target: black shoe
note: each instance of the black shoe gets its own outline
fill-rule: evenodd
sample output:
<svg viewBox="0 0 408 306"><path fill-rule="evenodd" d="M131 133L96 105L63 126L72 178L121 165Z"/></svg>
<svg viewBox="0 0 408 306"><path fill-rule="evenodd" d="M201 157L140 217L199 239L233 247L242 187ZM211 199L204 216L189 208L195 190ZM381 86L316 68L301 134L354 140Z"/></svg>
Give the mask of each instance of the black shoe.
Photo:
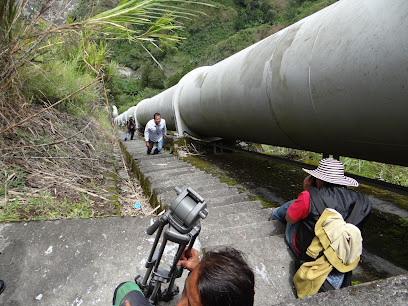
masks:
<svg viewBox="0 0 408 306"><path fill-rule="evenodd" d="M125 138L124 141L127 141L127 138Z"/></svg>
<svg viewBox="0 0 408 306"><path fill-rule="evenodd" d="M2 280L0 280L0 294L5 290L6 286L5 282Z"/></svg>

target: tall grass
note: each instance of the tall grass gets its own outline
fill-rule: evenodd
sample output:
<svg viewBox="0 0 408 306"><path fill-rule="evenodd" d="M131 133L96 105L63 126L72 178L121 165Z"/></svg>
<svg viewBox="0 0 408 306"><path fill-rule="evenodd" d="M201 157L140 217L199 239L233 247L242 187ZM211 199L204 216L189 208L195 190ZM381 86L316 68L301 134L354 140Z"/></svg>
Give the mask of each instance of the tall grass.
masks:
<svg viewBox="0 0 408 306"><path fill-rule="evenodd" d="M66 96L96 79L94 74L86 71L81 71L81 67L74 61L65 61L57 60L45 63L41 65L32 65L27 68L22 78L23 93L27 99L34 101L42 101L46 105L61 98ZM85 89L60 104L59 108L67 111L72 114L83 114L90 110L93 104L102 98L101 92L96 85Z"/></svg>
<svg viewBox="0 0 408 306"><path fill-rule="evenodd" d="M66 50L65 58L71 56L73 60L81 61L84 68L99 74L103 68L103 62L106 56L106 46L102 43L96 44L96 40L110 40L125 39L135 41L141 44L146 43L154 44L154 41L161 38L175 40L182 39L173 31L183 26L175 21L180 18L189 18L198 14L187 8L170 5L171 1L159 0L122 0L117 7L81 21L58 25L53 24L52 20L47 20L45 16L53 1L49 0L43 2L41 9L33 14L29 20L23 14L27 1L5 0L0 3L0 78L1 104L16 100L8 98L10 92L19 94L21 87L20 77L27 66L38 65L45 59L45 54L52 55L48 60L59 59L64 56L63 51ZM72 53L72 46L78 50ZM189 2L182 0L177 0L177 2ZM149 52L144 46L145 51Z"/></svg>

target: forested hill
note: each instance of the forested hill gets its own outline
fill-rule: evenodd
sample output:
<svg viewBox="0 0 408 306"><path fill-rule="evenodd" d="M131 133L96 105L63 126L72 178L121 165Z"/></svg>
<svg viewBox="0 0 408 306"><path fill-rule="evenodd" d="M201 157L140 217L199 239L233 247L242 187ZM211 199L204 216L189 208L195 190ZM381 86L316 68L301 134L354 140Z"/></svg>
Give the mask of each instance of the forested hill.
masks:
<svg viewBox="0 0 408 306"><path fill-rule="evenodd" d="M308 1L298 0L205 0L203 2L213 5L212 7L197 4L186 6L204 14L190 19L181 19L184 28L175 33L184 38L181 43L165 40L157 41L158 48L151 44L146 46L150 52L159 63L161 67L136 42L120 41L109 43L110 59L122 66L128 67L136 71L134 78L120 75L113 76L108 84L114 99L113 103L119 107L119 112L123 111L140 101L176 84L186 73L199 66L214 64L297 21L335 2L335 0L314 0ZM71 14L71 19L80 19L89 14L108 9L115 5L116 1L103 0L95 7L90 6L89 1L82 0L81 4Z"/></svg>

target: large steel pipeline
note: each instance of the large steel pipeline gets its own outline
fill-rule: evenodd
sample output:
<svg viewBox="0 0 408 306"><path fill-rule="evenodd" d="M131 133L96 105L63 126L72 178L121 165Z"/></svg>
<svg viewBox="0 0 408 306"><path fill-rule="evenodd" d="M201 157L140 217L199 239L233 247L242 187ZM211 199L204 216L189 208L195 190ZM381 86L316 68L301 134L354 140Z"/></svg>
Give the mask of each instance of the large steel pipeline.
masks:
<svg viewBox="0 0 408 306"><path fill-rule="evenodd" d="M232 140L236 139L377 161L408 166L408 125L405 120L408 113L408 2L404 0L341 0L220 62L212 66L197 68L183 77L177 85L152 98L139 102L135 115L140 126L147 123L146 113L166 112L166 122L177 129L178 134L187 133L200 138L218 137ZM139 114L138 109L143 109L143 115Z"/></svg>

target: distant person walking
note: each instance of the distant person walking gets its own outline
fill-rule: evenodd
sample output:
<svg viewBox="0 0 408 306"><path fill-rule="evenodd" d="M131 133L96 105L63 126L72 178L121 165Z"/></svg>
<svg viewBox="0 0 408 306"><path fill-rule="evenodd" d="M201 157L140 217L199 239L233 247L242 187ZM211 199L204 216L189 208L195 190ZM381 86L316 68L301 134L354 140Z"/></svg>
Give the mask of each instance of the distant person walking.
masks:
<svg viewBox="0 0 408 306"><path fill-rule="evenodd" d="M135 121L132 116L133 115L129 115L129 121L128 119L126 127L127 129L127 133L124 140L125 142L128 138L130 133L131 138L129 139L133 140L134 134L136 129L136 125Z"/></svg>
<svg viewBox="0 0 408 306"><path fill-rule="evenodd" d="M155 143L156 143L156 148L152 154L158 154L162 150L163 146L163 141L167 139L167 130L166 126L165 119L162 119L160 113L155 113L153 117L146 125L144 133L144 137L146 142L147 154L150 154L152 150Z"/></svg>

